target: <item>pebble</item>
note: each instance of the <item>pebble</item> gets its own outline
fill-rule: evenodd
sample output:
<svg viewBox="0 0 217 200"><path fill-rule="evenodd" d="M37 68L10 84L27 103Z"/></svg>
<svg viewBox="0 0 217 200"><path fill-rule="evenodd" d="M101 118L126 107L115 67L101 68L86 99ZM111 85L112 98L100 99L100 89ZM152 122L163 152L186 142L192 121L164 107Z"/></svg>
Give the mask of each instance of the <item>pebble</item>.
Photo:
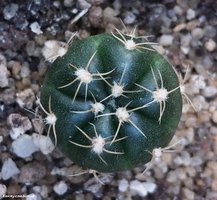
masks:
<svg viewBox="0 0 217 200"><path fill-rule="evenodd" d="M32 137L26 134L24 134L22 135L18 138L12 142L12 152L16 154L17 156L22 158L26 158L32 155L34 152L39 151L39 149L33 142Z"/></svg>
<svg viewBox="0 0 217 200"><path fill-rule="evenodd" d="M0 198L6 194L7 190L7 188L4 184L0 184Z"/></svg>
<svg viewBox="0 0 217 200"><path fill-rule="evenodd" d="M120 21L117 16L118 16L119 12L110 7L106 7L103 11L103 22L106 24L112 24L116 25L116 24L120 23Z"/></svg>
<svg viewBox="0 0 217 200"><path fill-rule="evenodd" d="M8 158L8 159L4 161L1 171L2 175L2 179L5 180L7 180L16 175L20 173L20 171L17 167L14 161L10 158Z"/></svg>
<svg viewBox="0 0 217 200"><path fill-rule="evenodd" d="M212 118L213 122L217 124L217 110L215 110L212 114Z"/></svg>
<svg viewBox="0 0 217 200"><path fill-rule="evenodd" d="M125 179L121 179L119 182L119 184L118 188L120 192L126 192L127 191L129 186L129 182Z"/></svg>
<svg viewBox="0 0 217 200"><path fill-rule="evenodd" d="M79 8L83 10L85 9L89 9L91 6L92 5L85 0L78 0L77 3Z"/></svg>
<svg viewBox="0 0 217 200"><path fill-rule="evenodd" d="M136 18L137 17L133 14L135 13L133 13L129 11L125 13L124 16L124 20L123 20L125 25L126 23L128 25L129 24L133 24L135 22Z"/></svg>
<svg viewBox="0 0 217 200"><path fill-rule="evenodd" d="M204 35L209 38L214 38L216 36L217 32L216 28L210 25L207 25L204 29Z"/></svg>
<svg viewBox="0 0 217 200"><path fill-rule="evenodd" d="M34 22L30 24L30 28L32 32L37 34L38 35L42 34L43 32L42 33L41 28L39 24L37 23L39 22Z"/></svg>
<svg viewBox="0 0 217 200"><path fill-rule="evenodd" d="M11 138L14 140L18 138L19 136L24 134L24 133L32 128L32 126L30 120L29 121L28 117L21 116L21 115L16 113L12 113L12 115L11 113L7 119L7 123L9 126L11 128L9 133Z"/></svg>
<svg viewBox="0 0 217 200"><path fill-rule="evenodd" d="M4 59L0 57L0 88L3 88L8 86L9 85L8 74L7 67L4 61L1 59Z"/></svg>
<svg viewBox="0 0 217 200"><path fill-rule="evenodd" d="M187 188L183 188L182 190L184 197L188 200L194 200L195 199L195 195L194 192Z"/></svg>
<svg viewBox="0 0 217 200"><path fill-rule="evenodd" d="M25 89L20 92L16 93L16 101L21 108L25 108L24 107L28 109L32 109L34 101L35 101L35 95L32 89L33 88L28 88L26 89Z"/></svg>
<svg viewBox="0 0 217 200"><path fill-rule="evenodd" d="M210 98L215 97L213 96L217 95L217 88L214 86L207 86L203 89L202 93L205 97Z"/></svg>
<svg viewBox="0 0 217 200"><path fill-rule="evenodd" d="M54 190L56 194L61 195L65 194L67 192L68 188L67 184L63 181L59 181L61 182L56 183L53 188L53 190Z"/></svg>
<svg viewBox="0 0 217 200"><path fill-rule="evenodd" d="M216 42L214 40L210 39L205 43L205 47L209 52L213 52L216 48Z"/></svg>
<svg viewBox="0 0 217 200"><path fill-rule="evenodd" d="M72 7L75 2L73 1L75 0L64 0L64 2L63 2L65 7Z"/></svg>
<svg viewBox="0 0 217 200"><path fill-rule="evenodd" d="M91 178L85 183L84 184L84 190L88 191L92 193L96 196L102 196L102 184L98 183L96 179L95 178Z"/></svg>
<svg viewBox="0 0 217 200"><path fill-rule="evenodd" d="M198 40L202 38L204 36L204 32L203 29L199 28L194 28L196 29L193 29L191 33L193 38Z"/></svg>
<svg viewBox="0 0 217 200"><path fill-rule="evenodd" d="M58 172L56 169L56 174L57 172L63 174L64 176L65 174L67 178L71 183L75 184L79 184L85 181L86 177L85 175L81 175L77 176L76 175L77 174L83 171L81 169L80 167L76 165L72 165L72 166L63 171L63 169L60 169ZM76 176L69 176L71 175L75 175Z"/></svg>
<svg viewBox="0 0 217 200"><path fill-rule="evenodd" d="M143 197L147 196L148 192L142 182L141 182L137 180L134 180L130 182L130 186L129 187L131 192L133 196L138 195L142 197Z"/></svg>
<svg viewBox="0 0 217 200"><path fill-rule="evenodd" d="M55 40L49 40L44 43L44 47L42 49L42 55L44 56L45 60L52 61L54 61L58 56L62 56L67 52L67 48L68 48L66 43L57 41Z"/></svg>
<svg viewBox="0 0 217 200"><path fill-rule="evenodd" d="M191 20L195 18L196 14L194 10L190 8L187 10L187 16L186 16L188 20Z"/></svg>
<svg viewBox="0 0 217 200"><path fill-rule="evenodd" d="M46 169L44 165L45 164L41 164L38 162L32 162L22 166L20 170L19 181L21 183L27 184L32 183L34 183L38 181L44 177L45 177L46 173Z"/></svg>
<svg viewBox="0 0 217 200"><path fill-rule="evenodd" d="M143 184L146 189L148 193L154 193L157 188L157 185L155 183L149 182L144 182Z"/></svg>
<svg viewBox="0 0 217 200"><path fill-rule="evenodd" d="M55 147L50 138L50 137L44 135L40 135L36 133L33 133L32 138L33 142L35 145L35 146L39 148L42 153L46 155L50 153L54 150Z"/></svg>
<svg viewBox="0 0 217 200"><path fill-rule="evenodd" d="M180 154L180 156L178 156L174 159L174 163L179 166L180 165L189 166L191 162L191 158L189 153L186 151L182 151Z"/></svg>
<svg viewBox="0 0 217 200"><path fill-rule="evenodd" d="M96 28L99 27L103 26L102 25L102 22L103 12L102 8L98 6L93 6L89 11L89 20L92 26Z"/></svg>
<svg viewBox="0 0 217 200"><path fill-rule="evenodd" d="M15 16L17 11L19 7L18 8L18 4L10 3L12 4L8 4L3 10L4 19L6 20L10 20L11 19Z"/></svg>
<svg viewBox="0 0 217 200"><path fill-rule="evenodd" d="M172 45L172 44L174 37L171 35L162 35L159 40L159 43L163 46L167 46Z"/></svg>

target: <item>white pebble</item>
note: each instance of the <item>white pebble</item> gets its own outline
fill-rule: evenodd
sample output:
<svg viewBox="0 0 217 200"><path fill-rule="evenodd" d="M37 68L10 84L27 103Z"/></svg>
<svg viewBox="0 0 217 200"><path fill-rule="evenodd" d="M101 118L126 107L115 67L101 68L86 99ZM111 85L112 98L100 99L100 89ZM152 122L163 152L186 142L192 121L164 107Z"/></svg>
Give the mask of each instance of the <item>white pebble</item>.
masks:
<svg viewBox="0 0 217 200"><path fill-rule="evenodd" d="M0 184L0 198L4 196L6 194L7 188L4 184Z"/></svg>
<svg viewBox="0 0 217 200"><path fill-rule="evenodd" d="M13 152L18 156L22 158L25 158L31 156L34 152L39 151L39 148L33 143L32 138L32 137L26 134L24 134L21 136L12 143L12 152Z"/></svg>
<svg viewBox="0 0 217 200"><path fill-rule="evenodd" d="M19 7L18 8L18 4L10 3L12 4L8 4L3 10L4 19L6 20L10 20L11 19L15 16L17 11Z"/></svg>
<svg viewBox="0 0 217 200"><path fill-rule="evenodd" d="M56 183L53 188L53 190L54 190L56 194L61 195L63 195L65 192L66 194L66 192L68 188L68 187L64 181L59 181L61 182Z"/></svg>
<svg viewBox="0 0 217 200"><path fill-rule="evenodd" d="M4 180L7 180L16 175L20 173L20 171L17 167L14 161L10 158L6 160L5 160L3 164L1 172L2 176L3 181Z"/></svg>
<svg viewBox="0 0 217 200"><path fill-rule="evenodd" d="M152 193L156 190L157 186L155 183L149 182L144 182L143 184L146 189L148 193Z"/></svg>
<svg viewBox="0 0 217 200"><path fill-rule="evenodd" d="M210 39L205 43L205 48L210 52L214 51L216 48L216 42L214 40Z"/></svg>
<svg viewBox="0 0 217 200"><path fill-rule="evenodd" d="M124 24L133 24L135 22L136 18L136 17L133 13L128 11L129 12L126 12L124 20Z"/></svg>
<svg viewBox="0 0 217 200"><path fill-rule="evenodd" d="M47 136L34 133L32 136L33 142L40 150L42 153L46 155L47 154L51 153L54 149L55 147L50 138L50 137Z"/></svg>
<svg viewBox="0 0 217 200"><path fill-rule="evenodd" d="M128 190L129 184L127 180L125 179L121 179L119 182L119 187L118 188L120 192L126 192Z"/></svg>
<svg viewBox="0 0 217 200"><path fill-rule="evenodd" d="M204 88L203 91L203 95L206 97L211 98L209 97L214 97L217 93L217 88L214 86L208 86Z"/></svg>
<svg viewBox="0 0 217 200"><path fill-rule="evenodd" d="M67 44L63 42L61 42L54 40L50 40L46 41L43 48L42 49L42 55L44 56L45 60L52 61L53 61L59 56L63 56L67 51Z"/></svg>
<svg viewBox="0 0 217 200"><path fill-rule="evenodd" d="M171 35L162 35L159 40L159 43L164 46L168 46L172 44L174 37Z"/></svg>
<svg viewBox="0 0 217 200"><path fill-rule="evenodd" d="M142 182L141 182L137 180L134 180L130 182L130 189L132 194L134 195L138 195L142 197L143 197L147 196L148 192Z"/></svg>
<svg viewBox="0 0 217 200"><path fill-rule="evenodd" d="M43 33L41 30L41 28L39 24L37 23L39 22L33 22L30 26L32 32L37 34L38 35Z"/></svg>
<svg viewBox="0 0 217 200"><path fill-rule="evenodd" d="M189 8L187 11L187 19L190 20L194 19L196 15L195 11L193 9Z"/></svg>

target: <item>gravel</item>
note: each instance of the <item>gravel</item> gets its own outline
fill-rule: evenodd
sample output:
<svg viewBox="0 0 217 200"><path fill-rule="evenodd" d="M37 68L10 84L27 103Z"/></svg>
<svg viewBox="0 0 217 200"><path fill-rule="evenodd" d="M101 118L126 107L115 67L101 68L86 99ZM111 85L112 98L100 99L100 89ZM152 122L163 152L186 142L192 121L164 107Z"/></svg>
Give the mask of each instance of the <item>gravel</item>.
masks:
<svg viewBox="0 0 217 200"><path fill-rule="evenodd" d="M8 160L5 160L2 166L1 172L2 176L3 181L4 180L7 180L11 178L20 173L20 171L17 167L15 162L10 158L6 159Z"/></svg>
<svg viewBox="0 0 217 200"><path fill-rule="evenodd" d="M217 196L217 80L217 22L216 10L217 4L214 0L203 1L195 0L189 1L185 0L181 1L168 0L158 1L122 1L88 0L38 1L25 0L18 4L17 1L0 1L0 144L0 198L4 195L26 195L27 200L56 199L88 200L95 199L101 199L105 200L116 199L124 200L141 199L153 200L160 199L214 200ZM189 69L185 80L186 94L193 104L195 108L184 98L183 114L173 141L183 138L183 142L176 146L176 151L163 154L161 160L153 164L153 166L144 176L140 176L146 167L141 166L133 170L111 174L99 174L99 179L104 185L99 184L90 172L77 176L83 170L65 157L52 143L46 135L36 98L40 95L40 88L47 69L56 58L65 54L68 47L69 38L77 32L73 40L104 32L109 32L117 28L126 31L121 21L125 23L126 27L132 29L136 26L139 35L152 35L150 41L159 42L157 49L166 56L173 66L184 76L188 65Z"/></svg>

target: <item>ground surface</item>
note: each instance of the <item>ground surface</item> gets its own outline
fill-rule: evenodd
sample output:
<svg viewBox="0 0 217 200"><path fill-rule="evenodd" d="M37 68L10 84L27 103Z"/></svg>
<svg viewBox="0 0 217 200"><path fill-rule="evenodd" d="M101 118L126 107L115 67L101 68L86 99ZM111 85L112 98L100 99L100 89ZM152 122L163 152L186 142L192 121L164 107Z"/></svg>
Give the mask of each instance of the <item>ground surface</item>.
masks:
<svg viewBox="0 0 217 200"><path fill-rule="evenodd" d="M141 1L69 0L60 1L40 0L30 1L0 0L0 7L0 197L5 194L13 195L14 199L22 199L18 195L25 195L27 200L54 199L101 199L105 200L116 199L144 199L151 200L182 199L213 200L217 199L217 51L216 45L217 37L217 5L215 0L187 0ZM105 185L98 184L92 175L87 174L80 176L71 177L67 175L78 173L82 170L66 158L56 149L50 153L53 147L49 140L39 134L43 133L42 123L24 108L37 111L36 96L38 96L44 75L49 64L45 62L46 52L43 51L45 42L52 39L67 42L71 35L77 31L80 38L107 31L111 31L114 27L123 28L120 18L129 29L137 26L138 35L152 35L151 40L159 43L158 50L165 55L180 73L184 75L188 65L189 69L186 79L186 93L191 99L197 111L196 113L190 104L185 103L183 109L183 115L174 140L184 139L181 145L177 146L177 152L164 154L160 162L156 163L143 177L138 176L145 168L137 168L132 171L100 176ZM5 199L12 199L12 196L5 196ZM45 143L47 148L43 148Z"/></svg>

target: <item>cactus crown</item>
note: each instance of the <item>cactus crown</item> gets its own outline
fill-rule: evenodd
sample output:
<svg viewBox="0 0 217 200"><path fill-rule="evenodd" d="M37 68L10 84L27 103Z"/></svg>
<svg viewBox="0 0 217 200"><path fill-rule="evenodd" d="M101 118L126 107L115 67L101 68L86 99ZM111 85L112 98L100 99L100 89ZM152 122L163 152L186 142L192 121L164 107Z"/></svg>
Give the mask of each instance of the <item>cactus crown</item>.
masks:
<svg viewBox="0 0 217 200"><path fill-rule="evenodd" d="M57 58L47 73L42 87L40 99L40 105L45 117L45 121L48 126L48 132L62 152L76 163L85 168L103 172L110 172L131 169L140 164L147 163L151 158L150 152L157 148L162 148L168 145L174 133L180 119L182 106L182 100L178 78L172 66L155 50L151 47L151 43L143 38L135 37L134 34L128 35L118 31L115 33L92 36L83 40L76 41L68 47L67 52Z"/></svg>

